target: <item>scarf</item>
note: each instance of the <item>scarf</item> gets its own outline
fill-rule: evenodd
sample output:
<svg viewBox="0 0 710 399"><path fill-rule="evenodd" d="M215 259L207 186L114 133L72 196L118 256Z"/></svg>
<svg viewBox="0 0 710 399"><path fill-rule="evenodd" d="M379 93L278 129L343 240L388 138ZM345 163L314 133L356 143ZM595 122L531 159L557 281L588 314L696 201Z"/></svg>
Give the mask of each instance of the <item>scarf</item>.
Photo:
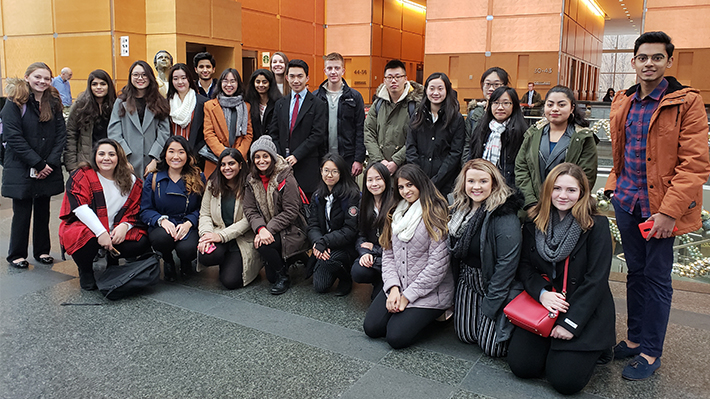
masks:
<svg viewBox="0 0 710 399"><path fill-rule="evenodd" d="M172 122L184 128L186 128L191 122L193 112L196 106L196 95L193 89L190 88L183 102L177 92L170 100L170 115Z"/></svg>
<svg viewBox="0 0 710 399"><path fill-rule="evenodd" d="M500 158L502 145L501 141L501 137L507 126L509 120L500 123L494 119L489 122L489 127L491 132L487 141L482 158L487 160L497 166Z"/></svg>
<svg viewBox="0 0 710 399"><path fill-rule="evenodd" d="M419 223L422 219L422 207L419 199L410 205L406 200L401 200L394 211L392 218L392 235L397 237L404 242L409 242L413 236Z"/></svg>
<svg viewBox="0 0 710 399"><path fill-rule="evenodd" d="M481 227L485 218L486 213L484 203L475 211L471 210L467 212L463 210L453 212L451 221L449 223L450 236L449 234L449 249L452 256L457 259L465 259L468 255L469 248L472 238Z"/></svg>
<svg viewBox="0 0 710 399"><path fill-rule="evenodd" d="M226 96L220 93L217 97L224 114L229 133L229 141L230 147L233 147L236 138L247 134L248 118L246 106L241 95L235 96L234 97Z"/></svg>
<svg viewBox="0 0 710 399"><path fill-rule="evenodd" d="M558 213L554 208L551 213L551 218L545 234L538 229L535 230L535 235L536 247L540 255L545 261L555 263L562 261L569 256L577 243L582 231L581 227L571 213L567 214L564 219L560 221Z"/></svg>

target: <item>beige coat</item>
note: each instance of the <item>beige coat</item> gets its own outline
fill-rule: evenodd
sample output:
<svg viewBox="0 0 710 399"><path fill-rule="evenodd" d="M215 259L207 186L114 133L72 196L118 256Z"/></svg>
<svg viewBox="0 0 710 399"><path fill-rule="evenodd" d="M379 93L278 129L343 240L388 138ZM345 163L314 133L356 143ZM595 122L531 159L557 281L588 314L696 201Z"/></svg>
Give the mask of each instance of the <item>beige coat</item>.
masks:
<svg viewBox="0 0 710 399"><path fill-rule="evenodd" d="M222 218L221 201L221 195L217 196L213 196L211 190L211 183L209 183L203 196L201 205L198 230L200 237L207 232L213 232L220 236L223 244L235 239L239 248L243 262L243 273L242 277L244 287L256 278L262 266L261 258L254 248L254 234L243 212L243 201L237 199L235 206L235 210L233 223L227 228Z"/></svg>

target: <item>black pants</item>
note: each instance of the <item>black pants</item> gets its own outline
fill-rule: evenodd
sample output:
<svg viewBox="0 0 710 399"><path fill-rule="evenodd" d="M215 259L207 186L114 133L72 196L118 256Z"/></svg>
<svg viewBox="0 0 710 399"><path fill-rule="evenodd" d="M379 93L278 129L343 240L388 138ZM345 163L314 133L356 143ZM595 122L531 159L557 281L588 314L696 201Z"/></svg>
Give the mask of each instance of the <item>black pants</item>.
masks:
<svg viewBox="0 0 710 399"><path fill-rule="evenodd" d="M515 375L521 378L537 378L544 375L557 392L568 395L581 391L587 384L591 378L596 363L603 351L562 351L549 349L554 338L544 338L519 328L515 328L508 350L507 360L511 370Z"/></svg>
<svg viewBox="0 0 710 399"><path fill-rule="evenodd" d="M349 268L353 259L347 251L339 250L333 250L329 259L327 260L317 260L315 266L313 277L313 281L314 289L319 293L326 293L334 283L336 279L344 280L345 279L351 279Z"/></svg>
<svg viewBox="0 0 710 399"><path fill-rule="evenodd" d="M281 275L287 275L287 267L282 256L282 245L280 235L278 234L273 234L274 242L267 245L261 245L257 249L264 262L265 274L269 283L275 283Z"/></svg>
<svg viewBox="0 0 710 399"><path fill-rule="evenodd" d="M51 247L49 228L50 208L50 196L43 196L29 199L13 199L12 205L13 209L13 216L11 224L10 239L7 261L11 262L17 259L28 257L28 251L30 227L30 223L34 209L34 217L32 226L33 236L33 255L35 259L39 259L40 255L49 254Z"/></svg>
<svg viewBox="0 0 710 399"><path fill-rule="evenodd" d="M359 264L360 257L355 259L352 265L351 274L353 281L360 283L373 284L373 289L371 297L373 300L381 290L382 292L383 284L381 270L371 267L364 267Z"/></svg>
<svg viewBox="0 0 710 399"><path fill-rule="evenodd" d="M93 262L101 246L99 245L96 236L88 241L85 245L77 250L71 255L78 268L81 282L82 288L87 289L91 289L94 284L93 269ZM125 241L113 247L121 253L120 257L125 258L137 257L151 251L150 244L148 237L144 236L138 241ZM107 262L107 266L118 264L118 260L108 255Z"/></svg>
<svg viewBox="0 0 710 399"><path fill-rule="evenodd" d="M219 265L219 278L221 283L228 289L233 289L243 287L243 260L239 250L233 251L228 250L233 241L226 243L215 243L216 249L212 252L208 254L198 253L198 262L205 266L212 266Z"/></svg>
<svg viewBox="0 0 710 399"><path fill-rule="evenodd" d="M388 344L395 349L399 349L407 347L411 345L415 342L417 334L433 321L443 314L444 310L423 308L410 307L399 313L389 313L386 308L386 303L387 297L384 291L380 291L372 303L366 315L363 326L365 333L372 338L386 337Z"/></svg>
<svg viewBox="0 0 710 399"><path fill-rule="evenodd" d="M196 229L191 230L186 238L176 242L162 227L158 227L149 233L149 237L152 247L162 255L164 262L174 264L174 260L171 252L175 250L180 259L182 270L189 270L191 262L197 258L197 246L199 239Z"/></svg>

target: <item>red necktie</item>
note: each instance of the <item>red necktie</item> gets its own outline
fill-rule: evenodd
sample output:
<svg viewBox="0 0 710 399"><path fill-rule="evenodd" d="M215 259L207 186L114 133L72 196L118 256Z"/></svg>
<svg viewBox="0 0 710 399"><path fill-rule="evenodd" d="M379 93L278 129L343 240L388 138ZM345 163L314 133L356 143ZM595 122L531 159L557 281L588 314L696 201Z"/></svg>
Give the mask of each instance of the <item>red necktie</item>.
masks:
<svg viewBox="0 0 710 399"><path fill-rule="evenodd" d="M295 126L299 109L299 101L300 97L299 94L295 94L295 98L294 105L291 118L290 128L290 132L291 134Z"/></svg>

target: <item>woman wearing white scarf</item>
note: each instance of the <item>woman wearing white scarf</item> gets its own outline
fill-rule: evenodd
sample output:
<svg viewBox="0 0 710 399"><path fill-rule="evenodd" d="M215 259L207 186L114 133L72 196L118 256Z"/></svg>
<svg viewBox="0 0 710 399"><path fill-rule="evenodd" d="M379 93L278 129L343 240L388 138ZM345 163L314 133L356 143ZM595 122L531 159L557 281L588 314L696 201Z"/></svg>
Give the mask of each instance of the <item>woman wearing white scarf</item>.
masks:
<svg viewBox="0 0 710 399"><path fill-rule="evenodd" d="M517 94L514 89L506 86L501 86L493 91L490 97L489 104L484 115L477 125L473 133L469 151L470 159L482 158L496 165L505 178L507 186L515 188L515 160L522 143L524 134L527 128L527 123L524 118L518 99Z"/></svg>
<svg viewBox="0 0 710 399"><path fill-rule="evenodd" d="M448 209L446 201L423 171L417 165L407 164L397 170L394 177L398 189L395 193L395 207L390 210L380 237L380 243L383 249L382 266L383 290L374 299L367 313L363 327L366 334L373 338L386 337L388 343L395 349L407 347L414 343L419 332L430 323L442 315L453 303L454 289L454 279L449 263L449 255L447 245L447 229Z"/></svg>
<svg viewBox="0 0 710 399"><path fill-rule="evenodd" d="M192 71L183 63L178 63L171 68L168 77L168 90L167 97L170 107L170 127L171 135L176 135L181 136L187 139L191 151L196 156L198 151L204 144L203 126L204 116L204 105L207 100L204 96L197 94L197 89L194 77ZM203 166L204 161L200 161L200 166Z"/></svg>

